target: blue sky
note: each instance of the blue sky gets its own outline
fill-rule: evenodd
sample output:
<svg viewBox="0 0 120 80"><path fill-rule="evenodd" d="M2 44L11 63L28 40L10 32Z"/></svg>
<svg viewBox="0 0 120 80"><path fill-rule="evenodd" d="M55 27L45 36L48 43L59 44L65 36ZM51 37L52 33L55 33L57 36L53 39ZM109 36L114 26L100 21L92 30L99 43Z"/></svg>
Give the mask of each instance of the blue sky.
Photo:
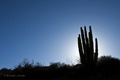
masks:
<svg viewBox="0 0 120 80"><path fill-rule="evenodd" d="M19 64L25 58L29 59L30 60L34 60L35 62L39 62L44 65L49 65L50 62L59 62L72 63L76 63L76 59L80 58L79 57L78 49L77 44L77 39L78 35L80 32L80 27L87 26L87 30L90 24L92 26L93 34L94 38L98 37L99 52L99 56L106 55L110 55L114 57L120 58L120 46L119 48L120 42L120 36L119 38L120 30L120 0L0 0L0 68L6 67L7 68L14 68L14 66Z"/></svg>

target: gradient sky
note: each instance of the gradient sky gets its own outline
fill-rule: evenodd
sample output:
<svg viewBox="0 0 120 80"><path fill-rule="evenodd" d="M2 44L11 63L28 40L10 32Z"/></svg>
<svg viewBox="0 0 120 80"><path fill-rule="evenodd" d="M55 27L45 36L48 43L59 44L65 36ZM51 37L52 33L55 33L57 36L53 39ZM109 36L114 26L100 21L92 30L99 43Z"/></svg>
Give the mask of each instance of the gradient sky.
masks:
<svg viewBox="0 0 120 80"><path fill-rule="evenodd" d="M114 57L120 58L120 0L0 0L0 68L6 67L7 68L13 68L21 62L22 62L24 58L26 58L30 60L34 60L35 62L39 62L44 65L49 65L50 62L63 62L71 64L72 63L76 63L76 59L80 58L79 57L78 49L77 44L77 39L78 35L80 32L80 27L87 26L87 31L89 27L90 24L92 27L94 39L97 37L98 38L99 52L99 56L106 55L110 55Z"/></svg>

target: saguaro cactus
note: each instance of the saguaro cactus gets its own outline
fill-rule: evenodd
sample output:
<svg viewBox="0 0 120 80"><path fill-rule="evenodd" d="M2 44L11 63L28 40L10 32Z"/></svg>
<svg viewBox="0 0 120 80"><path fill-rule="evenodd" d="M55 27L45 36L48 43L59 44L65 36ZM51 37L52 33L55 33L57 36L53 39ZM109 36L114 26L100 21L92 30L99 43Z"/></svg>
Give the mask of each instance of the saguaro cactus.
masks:
<svg viewBox="0 0 120 80"><path fill-rule="evenodd" d="M91 26L89 26L89 34L88 32L89 36L88 38L87 33L86 26L84 26L84 32L81 26L81 36L79 33L78 40L78 44L79 52L81 63L87 66L91 65L95 65L97 61L98 57L98 45L97 38L95 38L95 53L94 50L93 38Z"/></svg>

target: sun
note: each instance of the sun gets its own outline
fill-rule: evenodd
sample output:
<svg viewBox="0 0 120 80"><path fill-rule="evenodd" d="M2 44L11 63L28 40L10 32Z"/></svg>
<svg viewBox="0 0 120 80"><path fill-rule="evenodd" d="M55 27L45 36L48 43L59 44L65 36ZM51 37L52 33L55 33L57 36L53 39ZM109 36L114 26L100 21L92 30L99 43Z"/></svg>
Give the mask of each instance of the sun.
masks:
<svg viewBox="0 0 120 80"><path fill-rule="evenodd" d="M67 53L66 57L67 55L67 59L69 59L72 63L73 64L77 64L77 59L78 61L80 57L79 54L78 50L78 46L77 42L78 44L77 39L72 39L68 41L67 48L66 49ZM69 47L68 48L68 46L69 46Z"/></svg>

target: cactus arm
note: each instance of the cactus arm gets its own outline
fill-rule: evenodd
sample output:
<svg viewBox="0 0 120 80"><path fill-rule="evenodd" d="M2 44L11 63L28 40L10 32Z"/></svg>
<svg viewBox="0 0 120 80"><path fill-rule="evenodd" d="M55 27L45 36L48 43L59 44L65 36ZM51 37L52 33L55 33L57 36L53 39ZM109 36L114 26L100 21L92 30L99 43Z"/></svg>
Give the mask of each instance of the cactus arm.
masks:
<svg viewBox="0 0 120 80"><path fill-rule="evenodd" d="M98 42L96 37L95 42L95 56L94 61L97 62L98 56Z"/></svg>
<svg viewBox="0 0 120 80"><path fill-rule="evenodd" d="M89 48L89 44L87 34L86 26L84 26L85 36L86 42L86 46L87 50L86 48L87 56L88 61L90 61L90 57L89 50L90 52Z"/></svg>
<svg viewBox="0 0 120 80"><path fill-rule="evenodd" d="M81 26L81 35L82 39L83 51L85 58L85 63L86 63L88 59L87 60L87 55L86 48L87 50L86 46L84 34L84 32Z"/></svg>
<svg viewBox="0 0 120 80"><path fill-rule="evenodd" d="M84 53L85 53L85 49L86 49L85 45L85 41L84 34L82 27L81 28L81 33L83 46Z"/></svg>
<svg viewBox="0 0 120 80"><path fill-rule="evenodd" d="M90 62L93 62L93 56L94 50L93 41L92 30L90 25L89 27L89 42L90 54Z"/></svg>
<svg viewBox="0 0 120 80"><path fill-rule="evenodd" d="M89 36L89 41L90 45L91 53L95 53L94 52L93 39L91 26L89 26L89 31L90 29Z"/></svg>
<svg viewBox="0 0 120 80"><path fill-rule="evenodd" d="M84 64L84 56L82 47L80 34L79 33L78 40L78 45L80 58L82 64Z"/></svg>

